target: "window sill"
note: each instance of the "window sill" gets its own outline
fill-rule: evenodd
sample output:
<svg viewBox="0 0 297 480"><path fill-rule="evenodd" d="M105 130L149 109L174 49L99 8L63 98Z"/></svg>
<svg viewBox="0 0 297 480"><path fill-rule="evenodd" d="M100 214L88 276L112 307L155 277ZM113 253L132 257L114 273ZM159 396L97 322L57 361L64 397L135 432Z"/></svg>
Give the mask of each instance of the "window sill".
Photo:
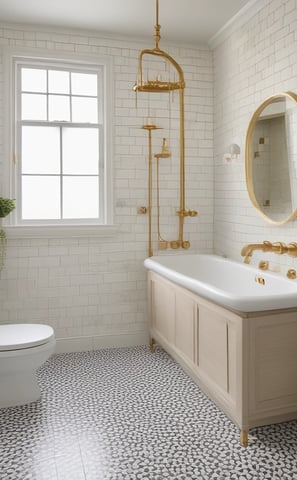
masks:
<svg viewBox="0 0 297 480"><path fill-rule="evenodd" d="M86 237L110 237L117 233L119 227L116 225L47 225L41 226L42 225L11 226L7 226L3 225L3 229L5 230L7 238L63 238Z"/></svg>

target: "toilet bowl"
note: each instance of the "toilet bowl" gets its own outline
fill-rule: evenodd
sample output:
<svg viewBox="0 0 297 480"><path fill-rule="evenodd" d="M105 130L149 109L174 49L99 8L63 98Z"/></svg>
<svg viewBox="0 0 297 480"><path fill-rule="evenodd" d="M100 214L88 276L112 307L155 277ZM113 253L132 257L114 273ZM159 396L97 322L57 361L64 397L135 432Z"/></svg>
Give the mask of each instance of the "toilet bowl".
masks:
<svg viewBox="0 0 297 480"><path fill-rule="evenodd" d="M51 355L54 352L56 343L53 328L47 325L33 324L13 324L9 325L0 325L0 407L6 407L22 405L33 402L39 399L41 394L37 380L36 371Z"/></svg>

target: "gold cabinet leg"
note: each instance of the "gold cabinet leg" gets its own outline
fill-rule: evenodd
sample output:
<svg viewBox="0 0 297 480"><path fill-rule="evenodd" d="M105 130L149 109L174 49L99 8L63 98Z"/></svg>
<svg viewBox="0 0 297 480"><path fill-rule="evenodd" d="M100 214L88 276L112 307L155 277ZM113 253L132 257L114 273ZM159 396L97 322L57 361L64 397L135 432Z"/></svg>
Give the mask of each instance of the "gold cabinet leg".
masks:
<svg viewBox="0 0 297 480"><path fill-rule="evenodd" d="M150 337L149 342L149 347L151 352L154 353L155 349L155 341L153 337Z"/></svg>
<svg viewBox="0 0 297 480"><path fill-rule="evenodd" d="M246 447L248 446L248 431L244 430L241 430L240 435L240 442L241 446Z"/></svg>

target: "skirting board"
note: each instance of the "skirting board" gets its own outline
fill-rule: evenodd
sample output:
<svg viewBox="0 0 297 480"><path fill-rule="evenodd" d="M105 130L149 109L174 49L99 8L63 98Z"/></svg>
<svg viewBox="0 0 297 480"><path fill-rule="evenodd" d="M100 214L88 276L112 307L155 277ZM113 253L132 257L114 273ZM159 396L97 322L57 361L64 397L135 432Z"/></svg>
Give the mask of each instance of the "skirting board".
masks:
<svg viewBox="0 0 297 480"><path fill-rule="evenodd" d="M148 344L149 338L147 332L142 332L140 333L130 334L108 335L84 337L56 338L56 349L55 353L65 353L87 351L109 348L130 347L140 345Z"/></svg>

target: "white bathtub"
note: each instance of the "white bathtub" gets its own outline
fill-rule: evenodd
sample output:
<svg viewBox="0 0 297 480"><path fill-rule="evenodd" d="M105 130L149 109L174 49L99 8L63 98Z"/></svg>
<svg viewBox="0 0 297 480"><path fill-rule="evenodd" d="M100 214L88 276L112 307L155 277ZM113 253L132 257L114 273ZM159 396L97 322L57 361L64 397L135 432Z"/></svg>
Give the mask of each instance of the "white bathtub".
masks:
<svg viewBox="0 0 297 480"><path fill-rule="evenodd" d="M227 308L241 312L253 312L297 307L297 280L289 280L283 275L260 270L248 265L213 255L194 254L192 255L166 255L147 258L144 262L146 269L153 271L177 284L182 286L199 295Z"/></svg>

